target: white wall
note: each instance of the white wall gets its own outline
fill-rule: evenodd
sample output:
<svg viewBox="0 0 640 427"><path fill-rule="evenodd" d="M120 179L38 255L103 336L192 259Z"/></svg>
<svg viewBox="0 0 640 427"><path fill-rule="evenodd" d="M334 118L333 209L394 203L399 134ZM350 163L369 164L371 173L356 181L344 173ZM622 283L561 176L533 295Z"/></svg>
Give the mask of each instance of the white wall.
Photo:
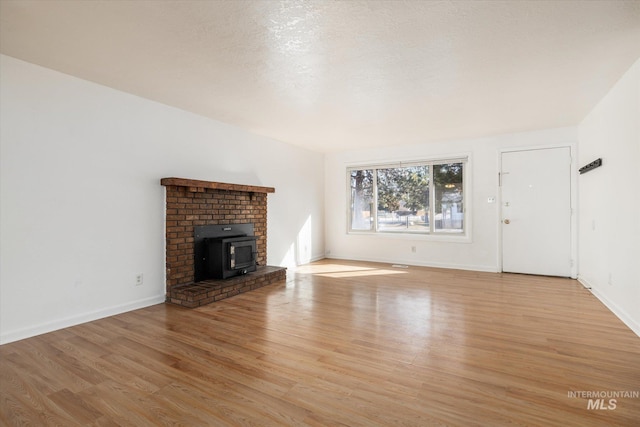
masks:
<svg viewBox="0 0 640 427"><path fill-rule="evenodd" d="M577 128L572 127L495 136L478 139L470 139L346 152L327 155L325 170L326 248L328 257L353 259L495 272L500 270L499 223L499 203L488 203L488 197L499 197L498 177L499 153L501 149L547 146L575 145ZM466 189L468 200L466 208L470 218L471 235L469 241L441 241L425 236L401 236L386 234L368 235L347 234L347 195L346 166L362 165L398 161L417 160L469 154L467 174L471 179ZM411 252L411 246L416 246L416 253Z"/></svg>
<svg viewBox="0 0 640 427"><path fill-rule="evenodd" d="M323 155L253 135L234 127L5 56L0 56L0 342L7 342L132 309L162 302L164 298L164 189L160 184L160 178L169 176L276 187L276 193L268 195L268 264L290 266L297 260L302 262L324 256ZM144 285L134 286L137 273L144 273Z"/></svg>
<svg viewBox="0 0 640 427"><path fill-rule="evenodd" d="M640 271L638 265L640 258L640 61L639 59L579 125L579 162L581 166L601 157L603 161L603 166L579 176L579 211L580 215L579 230L579 280L597 296L633 330L640 336Z"/></svg>

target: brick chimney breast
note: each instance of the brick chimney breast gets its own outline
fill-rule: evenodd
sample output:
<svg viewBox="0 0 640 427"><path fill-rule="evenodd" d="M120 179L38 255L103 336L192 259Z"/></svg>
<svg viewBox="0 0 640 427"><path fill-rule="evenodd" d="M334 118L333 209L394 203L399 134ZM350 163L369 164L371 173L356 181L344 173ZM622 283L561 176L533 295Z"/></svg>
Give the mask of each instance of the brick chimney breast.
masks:
<svg viewBox="0 0 640 427"><path fill-rule="evenodd" d="M166 283L167 301L190 307L195 307L249 290L258 282L263 286L286 278L286 269L279 267L267 267L267 194L275 192L275 188L175 178L162 178L161 183L166 189L166 215L165 222L166 244ZM253 223L256 243L258 271L226 281L210 281L194 283L194 227L205 225L233 224ZM233 288L223 292L224 284L219 282L229 283ZM249 283L248 288L243 284L243 280Z"/></svg>

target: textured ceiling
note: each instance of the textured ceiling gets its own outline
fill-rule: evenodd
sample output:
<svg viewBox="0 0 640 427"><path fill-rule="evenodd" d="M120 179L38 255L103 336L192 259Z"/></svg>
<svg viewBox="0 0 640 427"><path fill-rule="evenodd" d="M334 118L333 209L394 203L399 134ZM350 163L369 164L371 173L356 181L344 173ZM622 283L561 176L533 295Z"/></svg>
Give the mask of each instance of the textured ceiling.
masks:
<svg viewBox="0 0 640 427"><path fill-rule="evenodd" d="M366 147L396 145L571 125L576 125L640 55L640 1L453 1L116 1L0 0L0 51L4 54L238 126L255 133L322 152Z"/></svg>

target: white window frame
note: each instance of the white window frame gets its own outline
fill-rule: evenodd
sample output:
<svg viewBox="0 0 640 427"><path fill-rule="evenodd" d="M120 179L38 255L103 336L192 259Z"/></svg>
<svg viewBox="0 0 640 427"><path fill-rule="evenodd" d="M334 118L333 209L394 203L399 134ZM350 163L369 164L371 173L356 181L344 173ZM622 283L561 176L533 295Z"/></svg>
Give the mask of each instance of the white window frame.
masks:
<svg viewBox="0 0 640 427"><path fill-rule="evenodd" d="M360 164L347 165L346 170L347 201L346 205L347 225L347 234L356 235L370 235L403 238L423 238L429 240L464 242L471 242L471 210L470 155L457 155L453 156L423 160L400 161L388 163ZM435 220L429 221L429 231L391 231L379 230L378 219L378 210L377 169L398 168L416 166L429 166L429 212L430 218L435 218L435 184L433 178L433 166L446 163L462 163L463 212L463 228L461 232L439 231L435 229ZM355 170L373 170L373 210L372 214L373 230L352 229L351 194L351 173Z"/></svg>

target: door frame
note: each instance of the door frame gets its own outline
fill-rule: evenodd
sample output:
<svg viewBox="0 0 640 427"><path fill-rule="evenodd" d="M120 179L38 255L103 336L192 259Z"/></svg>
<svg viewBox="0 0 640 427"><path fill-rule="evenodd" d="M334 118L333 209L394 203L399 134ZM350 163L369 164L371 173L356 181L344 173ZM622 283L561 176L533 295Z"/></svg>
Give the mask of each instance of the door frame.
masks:
<svg viewBox="0 0 640 427"><path fill-rule="evenodd" d="M578 173L576 165L577 157L577 148L576 143L572 142L554 144L501 148L497 150L498 163L497 180L497 194L496 199L498 203L497 218L498 231L497 236L498 240L497 244L498 252L498 271L503 273L503 247L502 224L503 211L501 181L500 175L502 171L502 157L503 153L539 150L561 148L569 148L570 157L571 161L570 166L570 205L571 209L570 226L570 254L571 258L570 277L577 280L578 272L578 256L577 252L578 242L577 227L578 223L577 200L577 195Z"/></svg>

